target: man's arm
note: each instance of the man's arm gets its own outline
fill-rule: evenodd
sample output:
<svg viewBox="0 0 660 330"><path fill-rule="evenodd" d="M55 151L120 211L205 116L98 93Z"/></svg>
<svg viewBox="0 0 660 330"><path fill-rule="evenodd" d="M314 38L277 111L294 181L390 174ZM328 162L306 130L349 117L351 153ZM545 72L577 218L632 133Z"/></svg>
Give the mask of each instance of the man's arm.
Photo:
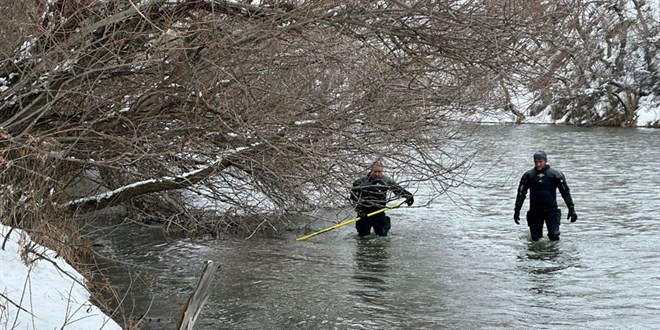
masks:
<svg viewBox="0 0 660 330"><path fill-rule="evenodd" d="M384 177L383 180L385 183L394 194L398 197L406 198L406 203L410 206L414 203L414 199L413 194L408 191L400 186L400 185L390 178L388 177Z"/></svg>
<svg viewBox="0 0 660 330"><path fill-rule="evenodd" d="M574 208L574 204L570 193L570 189L567 184L564 176L561 172L557 172L556 184L564 201L569 209L570 209Z"/></svg>
<svg viewBox="0 0 660 330"><path fill-rule="evenodd" d="M529 179L527 171L521 178L518 189L517 194L515 205L513 218L515 223L519 225L520 223L520 211L526 197L527 192L529 188Z"/></svg>
<svg viewBox="0 0 660 330"><path fill-rule="evenodd" d="M362 179L358 179L353 182L353 183L350 194L350 199L354 209L361 217L362 215L362 205L360 204L360 200L362 196L362 189L363 181Z"/></svg>
<svg viewBox="0 0 660 330"><path fill-rule="evenodd" d="M523 205L527 192L529 188L529 179L527 173L525 173L521 178L517 192L517 195L515 205L515 211L518 212L520 211Z"/></svg>
<svg viewBox="0 0 660 330"><path fill-rule="evenodd" d="M574 204L570 193L570 189L567 184L564 176L561 172L557 172L557 179L556 183L562 197L568 208L568 215L567 219L568 219L572 222L576 222L578 218L574 208Z"/></svg>

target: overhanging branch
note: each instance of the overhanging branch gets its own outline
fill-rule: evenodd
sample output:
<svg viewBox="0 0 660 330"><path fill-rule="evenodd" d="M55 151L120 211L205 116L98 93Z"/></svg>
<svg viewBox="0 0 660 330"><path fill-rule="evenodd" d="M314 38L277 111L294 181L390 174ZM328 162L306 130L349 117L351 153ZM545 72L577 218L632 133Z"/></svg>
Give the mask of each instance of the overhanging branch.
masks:
<svg viewBox="0 0 660 330"><path fill-rule="evenodd" d="M212 163L206 167L174 177L164 177L156 179L151 179L135 183L101 194L81 198L64 203L60 206L70 210L83 209L100 209L118 205L132 198L142 195L157 192L179 189L191 186L208 177L216 171L221 171L231 165L231 161L227 157Z"/></svg>

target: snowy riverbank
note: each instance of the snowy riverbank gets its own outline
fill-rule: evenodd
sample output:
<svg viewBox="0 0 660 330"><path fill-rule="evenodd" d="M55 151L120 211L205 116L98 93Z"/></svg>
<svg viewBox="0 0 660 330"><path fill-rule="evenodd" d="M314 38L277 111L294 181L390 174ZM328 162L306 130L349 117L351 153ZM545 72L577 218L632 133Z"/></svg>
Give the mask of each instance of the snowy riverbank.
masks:
<svg viewBox="0 0 660 330"><path fill-rule="evenodd" d="M90 302L91 295L85 286L86 279L53 251L32 241L26 232L0 224L0 304L0 329L73 329L88 330L105 329L103 330L122 329L119 325Z"/></svg>
<svg viewBox="0 0 660 330"><path fill-rule="evenodd" d="M656 125L660 122L660 106L650 97L646 97L641 99L639 106L636 112L637 127L648 127ZM500 110L492 110L482 113L477 113L472 120L483 123L500 123L505 124L510 123L514 123L519 119L511 112ZM553 121L549 108L535 116L528 116L521 122L527 124L564 124L566 118L561 118ZM521 101L515 107L519 109L527 109L528 103Z"/></svg>

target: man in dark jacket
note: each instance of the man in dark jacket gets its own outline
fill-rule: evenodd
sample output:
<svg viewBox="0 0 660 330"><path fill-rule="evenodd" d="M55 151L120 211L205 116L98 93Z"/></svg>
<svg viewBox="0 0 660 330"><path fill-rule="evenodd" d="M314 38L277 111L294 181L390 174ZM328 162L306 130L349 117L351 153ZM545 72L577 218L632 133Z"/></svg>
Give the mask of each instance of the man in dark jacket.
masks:
<svg viewBox="0 0 660 330"><path fill-rule="evenodd" d="M398 185L396 182L384 174L384 167L380 161L375 161L371 167L369 174L354 181L350 198L358 215L361 219L356 222L356 227L359 236L364 236L369 235L372 227L377 235L382 236L386 236L391 226L389 217L383 212L367 217L368 214L386 207L388 191L392 191L397 196L406 198L406 203L410 206L415 202L412 194Z"/></svg>
<svg viewBox="0 0 660 330"><path fill-rule="evenodd" d="M530 192L530 207L527 213L527 222L530 229L531 237L533 241L538 241L543 235L543 225L545 221L548 233L548 238L554 241L559 240L561 211L558 207L556 199L556 190L558 189L562 197L568 208L568 218L571 222L575 222L578 217L575 212L572 198L570 194L570 190L562 173L550 167L547 163L547 154L543 151L538 151L533 155L534 163L534 168L524 173L521 179L518 189L514 212L514 220L516 224L520 224L520 211L523 205L528 189Z"/></svg>

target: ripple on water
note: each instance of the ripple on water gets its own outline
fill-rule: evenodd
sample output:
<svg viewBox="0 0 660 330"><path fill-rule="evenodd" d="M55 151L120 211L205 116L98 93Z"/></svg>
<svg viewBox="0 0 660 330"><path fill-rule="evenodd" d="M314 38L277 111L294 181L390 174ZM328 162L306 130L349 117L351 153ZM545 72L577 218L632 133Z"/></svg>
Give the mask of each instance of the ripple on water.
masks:
<svg viewBox="0 0 660 330"><path fill-rule="evenodd" d="M494 142L477 162L484 170L479 177L467 177L480 188L462 186L453 191L452 199L440 197L426 207L403 208L389 213L393 219L391 236L357 239L354 228L345 227L316 237L307 242L297 242L294 237L232 239L193 243L189 241L135 240L135 233L118 233L113 250L135 263L149 264L157 278L141 293L156 298L143 303L155 315L175 315L196 280L202 260L215 260L221 265L214 290L195 327L201 329L623 329L657 329L660 322L660 181L655 162L638 160L640 153L653 160L660 157L660 130L649 131L517 125L487 127L479 139ZM548 150L551 165L563 171L571 188L580 219L572 224L562 219L562 240L531 242L526 225L515 226L511 217L519 175L532 166L530 156L539 147ZM421 183L418 187L419 206L430 193ZM494 156L502 161L493 164Z"/></svg>

